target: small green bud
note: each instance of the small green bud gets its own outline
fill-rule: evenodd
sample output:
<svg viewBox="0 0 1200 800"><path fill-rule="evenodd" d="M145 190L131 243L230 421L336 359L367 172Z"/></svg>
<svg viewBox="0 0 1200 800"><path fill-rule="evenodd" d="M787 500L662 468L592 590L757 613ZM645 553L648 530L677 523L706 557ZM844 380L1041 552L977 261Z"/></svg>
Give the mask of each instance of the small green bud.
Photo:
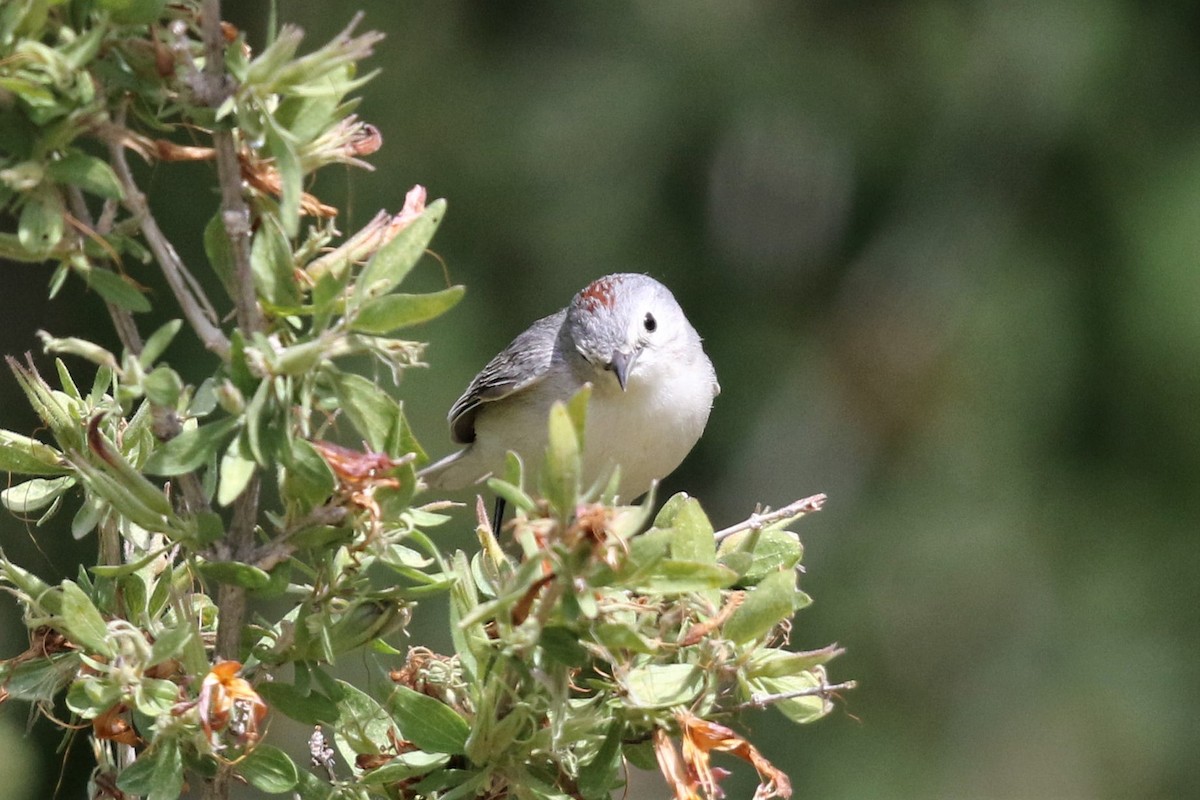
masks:
<svg viewBox="0 0 1200 800"><path fill-rule="evenodd" d="M237 416L241 414L245 407L245 400L242 393L230 380L226 379L216 387L217 401L221 408L231 415Z"/></svg>

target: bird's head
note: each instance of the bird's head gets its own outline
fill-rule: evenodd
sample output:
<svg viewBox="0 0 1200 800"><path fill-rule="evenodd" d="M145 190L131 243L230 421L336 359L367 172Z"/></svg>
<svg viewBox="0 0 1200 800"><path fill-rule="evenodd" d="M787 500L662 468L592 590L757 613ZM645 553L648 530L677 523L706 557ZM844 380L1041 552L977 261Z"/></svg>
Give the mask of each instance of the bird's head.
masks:
<svg viewBox="0 0 1200 800"><path fill-rule="evenodd" d="M690 342L699 343L699 337L686 318L671 292L659 282L645 275L624 273L606 276L591 283L574 297L568 309L566 324L573 343L578 353L599 371L610 371L623 390L665 361L683 356Z"/></svg>

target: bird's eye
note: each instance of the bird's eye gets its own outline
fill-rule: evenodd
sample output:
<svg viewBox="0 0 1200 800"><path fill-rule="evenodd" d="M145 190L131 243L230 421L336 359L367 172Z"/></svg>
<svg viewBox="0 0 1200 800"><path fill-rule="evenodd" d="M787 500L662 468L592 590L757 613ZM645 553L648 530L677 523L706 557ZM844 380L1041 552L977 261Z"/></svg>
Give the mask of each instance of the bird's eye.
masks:
<svg viewBox="0 0 1200 800"><path fill-rule="evenodd" d="M646 331L652 333L657 329L657 322L653 314L648 312L645 316L643 324Z"/></svg>

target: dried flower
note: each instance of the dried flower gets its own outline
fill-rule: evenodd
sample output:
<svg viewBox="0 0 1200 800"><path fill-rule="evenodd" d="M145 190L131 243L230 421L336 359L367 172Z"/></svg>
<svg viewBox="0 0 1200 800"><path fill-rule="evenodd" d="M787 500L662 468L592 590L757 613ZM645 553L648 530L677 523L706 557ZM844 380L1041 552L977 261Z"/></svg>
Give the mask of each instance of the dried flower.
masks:
<svg viewBox="0 0 1200 800"><path fill-rule="evenodd" d="M241 745L255 742L258 738L259 729L267 711L267 705L246 679L236 676L242 665L239 661L222 661L213 666L203 680L197 704L201 725L207 735L229 728Z"/></svg>
<svg viewBox="0 0 1200 800"><path fill-rule="evenodd" d="M719 780L726 775L725 770L710 766L711 751L728 752L752 764L759 773L760 783L754 795L754 800L768 800L772 798L787 798L791 796L790 781L784 773L772 764L748 741L727 727L702 719L687 711L676 712L681 734L681 753L675 749L667 733L660 728L654 732L654 747L660 769L675 793L676 800L718 800L725 795L719 786Z"/></svg>

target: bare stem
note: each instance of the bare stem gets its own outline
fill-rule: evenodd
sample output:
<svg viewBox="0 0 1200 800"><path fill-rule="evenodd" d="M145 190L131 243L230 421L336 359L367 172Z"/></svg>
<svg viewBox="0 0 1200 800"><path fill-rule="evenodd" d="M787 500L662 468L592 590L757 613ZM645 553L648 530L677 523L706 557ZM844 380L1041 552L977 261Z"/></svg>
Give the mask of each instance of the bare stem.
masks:
<svg viewBox="0 0 1200 800"><path fill-rule="evenodd" d="M236 282L234 298L238 325L246 335L263 329L263 317L258 306L250 261L251 216L243 194L241 168L232 131L226 127L216 127L212 132L221 194L221 217L231 248ZM204 0L202 8L202 27L205 46L205 101L214 108L220 106L229 95L228 77L225 69L224 52L225 44L221 29L220 0Z"/></svg>
<svg viewBox="0 0 1200 800"><path fill-rule="evenodd" d="M241 495L234 502L232 518L222 549L226 558L233 560L244 561L252 558L260 489L259 475L255 474ZM218 628L215 655L220 658L230 660L237 659L246 604L244 588L230 584L222 584L218 598Z"/></svg>
<svg viewBox="0 0 1200 800"><path fill-rule="evenodd" d="M789 504L776 510L763 512L757 511L746 520L724 529L715 533L715 538L719 542L737 533L748 530L758 530L780 521L792 519L803 515L821 510L826 499L826 494L817 494Z"/></svg>
<svg viewBox="0 0 1200 800"><path fill-rule="evenodd" d="M750 709L761 709L778 702L805 697L817 696L827 698L836 693L851 690L857 687L857 681L847 681L839 684L822 684L804 689L774 694L756 694L750 700L733 707L731 711L738 711Z"/></svg>
<svg viewBox="0 0 1200 800"><path fill-rule="evenodd" d="M202 293L197 292L195 284L181 258L163 232L151 212L145 197L135 182L125 154L124 144L119 134L106 135L112 165L122 186L125 206L137 222L185 318L207 349L217 354L225 361L229 358L230 342L208 311L212 307Z"/></svg>
<svg viewBox="0 0 1200 800"><path fill-rule="evenodd" d="M221 219L231 246L236 276L235 298L237 325L247 335L263 329L263 319L259 309L250 264L251 217L244 198L240 164L232 131L226 127L218 127L212 131L221 196ZM201 11L202 36L205 50L205 63L202 78L196 87L201 100L213 108L219 107L230 95L231 90L224 59L225 42L221 26L221 0L203 0ZM260 478L256 473L234 504L232 517L224 547L230 559L243 560L251 558L259 504ZM246 611L245 589L227 584L221 586L218 598L219 615L216 656L236 660Z"/></svg>
<svg viewBox="0 0 1200 800"><path fill-rule="evenodd" d="M219 124L212 133L221 195L221 220L230 243L235 275L234 298L237 325L247 336L264 328L264 321L259 307L250 264L251 216L243 194L242 176L233 131ZM201 11L202 34L205 50L203 80L199 82L203 101L215 109L230 95L230 86L224 59L225 42L221 28L221 0L203 0ZM224 543L230 558L244 560L251 558L259 506L260 476L255 474L244 491L234 502L231 523ZM237 659L246 613L246 590L242 587L223 583L218 594L218 625L216 652L218 658ZM223 768L206 788L205 797L214 800L223 800L229 796L230 784L229 772Z"/></svg>
<svg viewBox="0 0 1200 800"><path fill-rule="evenodd" d="M142 351L143 343L132 315L128 310L106 300L105 304L119 339L126 350L136 355ZM70 186L67 194L72 213L79 222L92 232L103 233L103 231L98 231L85 202L82 191L77 186ZM106 269L104 265L95 265L96 269ZM108 206L104 209L107 213Z"/></svg>

